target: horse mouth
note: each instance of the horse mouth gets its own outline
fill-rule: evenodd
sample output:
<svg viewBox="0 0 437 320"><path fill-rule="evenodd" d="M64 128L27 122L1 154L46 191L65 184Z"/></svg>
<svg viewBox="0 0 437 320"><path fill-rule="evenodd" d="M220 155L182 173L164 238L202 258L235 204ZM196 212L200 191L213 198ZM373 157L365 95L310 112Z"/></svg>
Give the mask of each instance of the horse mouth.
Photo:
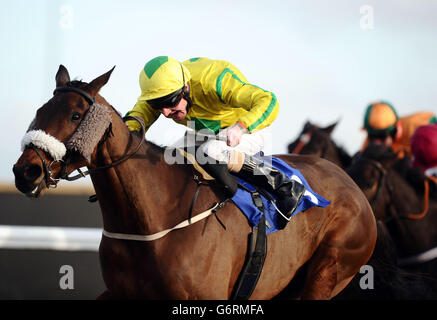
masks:
<svg viewBox="0 0 437 320"><path fill-rule="evenodd" d="M40 183L39 182L36 186L32 185L32 186L27 185L25 186L20 184L16 182L16 188L26 196L32 198L38 198L41 194L42 189L43 191L44 183L44 179L42 179Z"/></svg>
<svg viewBox="0 0 437 320"><path fill-rule="evenodd" d="M43 184L41 183L39 183L33 190L25 194L27 196L33 198L38 198L40 195L43 188L42 187Z"/></svg>

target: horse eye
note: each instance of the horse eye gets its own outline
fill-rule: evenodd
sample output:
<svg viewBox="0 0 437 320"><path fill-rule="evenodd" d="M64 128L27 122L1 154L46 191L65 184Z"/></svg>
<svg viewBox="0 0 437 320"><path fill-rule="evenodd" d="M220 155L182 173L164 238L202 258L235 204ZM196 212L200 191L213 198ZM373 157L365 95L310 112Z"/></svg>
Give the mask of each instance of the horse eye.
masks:
<svg viewBox="0 0 437 320"><path fill-rule="evenodd" d="M73 121L77 121L81 119L81 114L76 112L71 115L71 120Z"/></svg>

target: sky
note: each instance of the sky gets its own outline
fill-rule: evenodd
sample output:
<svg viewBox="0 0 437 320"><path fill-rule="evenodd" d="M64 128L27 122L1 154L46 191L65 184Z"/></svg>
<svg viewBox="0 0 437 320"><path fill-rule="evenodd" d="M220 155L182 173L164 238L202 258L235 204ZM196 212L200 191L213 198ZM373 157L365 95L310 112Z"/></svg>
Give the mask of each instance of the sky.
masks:
<svg viewBox="0 0 437 320"><path fill-rule="evenodd" d="M0 0L2 7L0 14L0 138L1 151L0 164L0 182L13 182L12 167L20 155L20 142L37 109L50 99L55 85L55 75L60 63L67 67L71 77L88 82L116 66L110 80L100 93L123 114L133 107L140 92L138 76L145 63L157 55L168 55L180 61L195 57L205 57L228 61L237 66L251 83L275 93L280 106L279 116L272 125L272 151L276 154L285 153L289 142L295 139L308 119L321 127L340 120L333 134L333 139L350 153L356 153L364 139L362 125L365 108L370 102L383 99L392 103L401 116L418 111L430 110L437 112L436 72L437 68L437 0L386 0L372 1L340 0L324 1L260 0L182 1L40 0L36 1L20 0L10 1ZM170 145L183 135L185 128L162 116L148 132L145 138L160 145Z"/></svg>

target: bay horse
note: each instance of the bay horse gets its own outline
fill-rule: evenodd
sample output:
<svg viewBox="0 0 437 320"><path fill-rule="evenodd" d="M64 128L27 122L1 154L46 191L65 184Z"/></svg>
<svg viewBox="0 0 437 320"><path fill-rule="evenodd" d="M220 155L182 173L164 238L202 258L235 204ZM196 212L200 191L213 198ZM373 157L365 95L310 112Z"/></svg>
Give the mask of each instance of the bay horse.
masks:
<svg viewBox="0 0 437 320"><path fill-rule="evenodd" d="M71 81L67 69L61 65L56 75L55 95L37 111L36 116L29 129L32 135L40 133L61 150L66 146L66 152L49 152L33 145L22 145L23 151L13 168L16 187L23 193L32 197L37 197L78 168L88 167L102 213L104 231L99 248L102 275L107 288L100 298L195 299L229 299L244 262L251 228L246 218L232 202L227 202L216 214L222 224L210 217L173 231L154 241L139 241L145 237L166 230L186 220L193 196L197 189L192 167L185 164L168 164L165 160L165 149L145 140L144 135L129 131L121 116L98 92L109 80L112 70L89 82ZM302 172L313 190L332 202L327 208L314 207L296 215L285 228L268 236L268 251L260 278L250 299L271 299L288 287L296 273L304 269L302 286L296 289L301 299L330 299L342 290L371 256L376 240L376 224L370 205L358 186L340 168L328 161L310 156L283 155L279 157ZM98 121L87 131L91 138L86 135L73 144L76 148L82 141L93 140L95 145L81 146L90 152L85 154L69 146L89 114L99 106L110 115L109 123L103 125ZM201 188L193 208L193 220L224 198L222 189L211 185ZM104 234L130 234L132 239L117 239Z"/></svg>
<svg viewBox="0 0 437 320"><path fill-rule="evenodd" d="M412 271L422 271L430 274L437 278L437 186L435 182L422 174L419 170L411 167L408 158L400 159L387 147L380 145L370 145L357 157L346 171L363 191L370 203L376 218L384 222L396 246L400 265Z"/></svg>
<svg viewBox="0 0 437 320"><path fill-rule="evenodd" d="M311 123L310 121L307 121L298 137L287 146L288 153L293 154L300 154L315 155L333 162L344 169L350 165L352 158L344 148L335 143L331 137L333 131L338 123L338 121L326 127L320 127Z"/></svg>

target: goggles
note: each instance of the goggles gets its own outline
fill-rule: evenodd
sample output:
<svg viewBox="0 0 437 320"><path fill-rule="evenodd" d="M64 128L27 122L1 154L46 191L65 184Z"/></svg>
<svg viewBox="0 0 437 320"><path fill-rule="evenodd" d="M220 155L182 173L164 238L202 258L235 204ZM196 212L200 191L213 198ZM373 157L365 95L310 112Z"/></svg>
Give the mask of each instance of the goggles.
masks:
<svg viewBox="0 0 437 320"><path fill-rule="evenodd" d="M161 109L165 107L174 107L181 101L183 94L184 90L183 90L185 86L184 87L166 96L150 100L147 100L147 103L154 109Z"/></svg>
<svg viewBox="0 0 437 320"><path fill-rule="evenodd" d="M391 128L386 130L377 132L376 133L374 132L368 134L370 140L376 139L380 139L383 140L389 136L391 136L393 139L397 131L396 128Z"/></svg>
<svg viewBox="0 0 437 320"><path fill-rule="evenodd" d="M171 108L176 106L181 100L184 94L187 92L185 88L185 79L183 69L181 64L183 84L182 88L170 94L163 97L160 97L155 99L147 100L147 103L154 109L161 109L165 107L167 107Z"/></svg>

